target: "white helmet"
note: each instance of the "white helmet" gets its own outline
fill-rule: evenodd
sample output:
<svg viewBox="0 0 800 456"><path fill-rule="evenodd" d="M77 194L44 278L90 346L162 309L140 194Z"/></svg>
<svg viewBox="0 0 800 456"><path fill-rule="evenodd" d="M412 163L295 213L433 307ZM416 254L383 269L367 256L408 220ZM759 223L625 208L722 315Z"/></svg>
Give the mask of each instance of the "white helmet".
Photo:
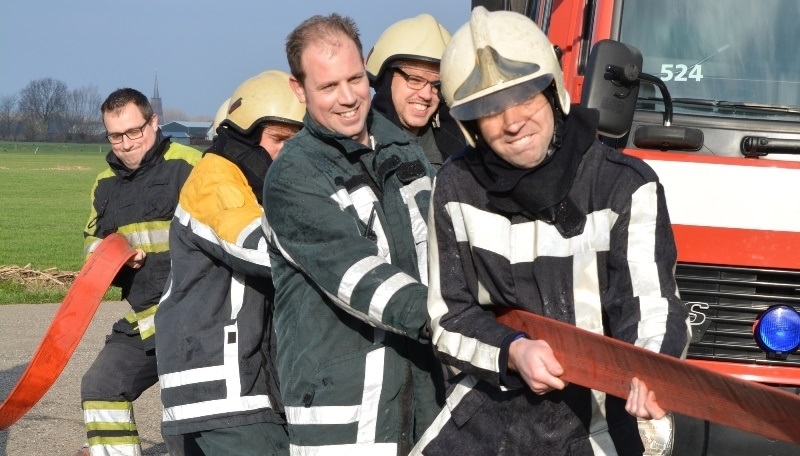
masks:
<svg viewBox="0 0 800 456"><path fill-rule="evenodd" d="M489 12L482 5L473 9L470 21L458 29L446 47L441 62L442 95L450 109L451 115L463 126L463 122L494 114L527 100L554 84L560 110L566 115L569 111L570 99L564 87L563 74L552 43L531 19L521 14L508 11ZM473 144L473 138L465 131L468 141Z"/></svg>
<svg viewBox="0 0 800 456"><path fill-rule="evenodd" d="M396 22L383 32L367 57L366 67L370 81L375 81L381 78L386 70L395 62L405 60L416 60L435 63L439 63L444 49L451 37L450 33L429 14L421 14L421 15Z"/></svg>
<svg viewBox="0 0 800 456"><path fill-rule="evenodd" d="M212 134L216 137L216 131L222 120L226 118L229 105L230 101L230 98L228 98L220 105L213 120L211 128Z"/></svg>
<svg viewBox="0 0 800 456"><path fill-rule="evenodd" d="M289 75L283 71L275 70L268 70L248 79L238 86L231 98L226 119L220 123L235 128L244 134L249 134L264 121L275 121L302 126L303 120L306 110L305 105L299 102L289 85Z"/></svg>

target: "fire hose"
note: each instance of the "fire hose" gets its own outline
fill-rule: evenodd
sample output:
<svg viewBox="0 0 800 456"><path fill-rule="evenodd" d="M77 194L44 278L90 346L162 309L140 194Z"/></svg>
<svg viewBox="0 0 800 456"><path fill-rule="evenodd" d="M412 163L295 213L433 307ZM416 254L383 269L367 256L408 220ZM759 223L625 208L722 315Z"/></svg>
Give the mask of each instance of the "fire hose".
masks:
<svg viewBox="0 0 800 456"><path fill-rule="evenodd" d="M46 393L62 372L84 334L109 286L119 270L135 253L121 234L113 233L102 240L83 266L58 309L51 323L26 369L9 395L0 405L0 430L10 427L34 406Z"/></svg>
<svg viewBox="0 0 800 456"><path fill-rule="evenodd" d="M528 335L532 338L546 340L564 369L563 380L626 399L634 376L645 382L649 389L655 392L658 403L662 409L717 423L785 442L800 444L800 396L761 384L718 373L665 355L652 352L612 338L592 333L568 324L520 310L499 311L498 321Z"/></svg>

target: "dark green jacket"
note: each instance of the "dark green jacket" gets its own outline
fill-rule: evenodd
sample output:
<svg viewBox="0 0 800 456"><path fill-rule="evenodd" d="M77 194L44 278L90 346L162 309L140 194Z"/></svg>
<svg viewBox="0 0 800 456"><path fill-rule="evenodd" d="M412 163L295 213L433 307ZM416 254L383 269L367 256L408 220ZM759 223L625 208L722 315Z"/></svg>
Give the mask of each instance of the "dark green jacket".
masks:
<svg viewBox="0 0 800 456"><path fill-rule="evenodd" d="M426 337L427 322L427 222L432 170L419 147L397 127L373 111L367 121L374 149L320 126L307 115L304 129L288 142L266 176L264 200L275 288L275 323L278 351L278 373L293 447L326 447L307 450L356 450L332 445L355 445L366 454L406 454L443 405L441 371Z"/></svg>

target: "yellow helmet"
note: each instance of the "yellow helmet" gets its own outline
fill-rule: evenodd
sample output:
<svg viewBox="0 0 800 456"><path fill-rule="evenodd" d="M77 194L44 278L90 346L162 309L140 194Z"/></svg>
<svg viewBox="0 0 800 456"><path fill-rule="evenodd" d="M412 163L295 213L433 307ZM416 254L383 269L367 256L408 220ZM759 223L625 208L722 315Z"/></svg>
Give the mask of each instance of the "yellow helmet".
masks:
<svg viewBox="0 0 800 456"><path fill-rule="evenodd" d="M469 22L465 24L455 33L445 49L441 62L442 95L449 107L451 115L460 123L501 112L507 108L525 101L553 84L555 88L558 106L565 116L569 112L570 100L564 86L562 71L552 43L531 19L521 14L508 11L487 11L483 6L474 8Z"/></svg>
<svg viewBox="0 0 800 456"><path fill-rule="evenodd" d="M229 105L230 101L230 98L228 98L220 105L213 120L211 128L212 134L216 137L216 131L222 120L226 118Z"/></svg>
<svg viewBox="0 0 800 456"><path fill-rule="evenodd" d="M429 14L421 14L421 15L399 21L388 27L381 35L367 57L366 67L370 81L375 81L383 76L384 72L394 62L400 60L417 60L435 63L439 63L444 49L451 37L450 33Z"/></svg>
<svg viewBox="0 0 800 456"><path fill-rule="evenodd" d="M251 133L261 124L266 121L275 121L298 125L302 126L305 109L305 105L299 102L289 85L289 75L283 71L275 70L268 70L248 79L239 85L231 97L227 112L227 118L220 123L234 128L246 135Z"/></svg>

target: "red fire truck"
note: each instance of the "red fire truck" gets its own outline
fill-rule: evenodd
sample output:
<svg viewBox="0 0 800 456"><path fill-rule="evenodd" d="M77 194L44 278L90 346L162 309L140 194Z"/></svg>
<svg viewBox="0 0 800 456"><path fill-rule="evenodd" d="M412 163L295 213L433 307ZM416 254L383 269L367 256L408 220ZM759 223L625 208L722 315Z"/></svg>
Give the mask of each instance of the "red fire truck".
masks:
<svg viewBox="0 0 800 456"><path fill-rule="evenodd" d="M679 253L676 275L682 299L690 310L693 333L687 361L720 372L800 394L800 220L800 59L792 47L800 45L800 2L793 0L754 1L750 0L472 0L472 6L481 5L490 10L506 9L523 13L539 24L560 52L565 81L572 100L615 113L630 105L632 119L623 131L600 136L606 142L644 160L656 171L664 186ZM653 452L682 455L798 455L800 448L676 414ZM598 68L609 70L604 62L593 61L595 45L610 40L632 46L633 79L640 73L632 101L622 83L614 96L596 96L590 86L605 75L592 74ZM611 62L619 75L624 72L624 62Z"/></svg>

